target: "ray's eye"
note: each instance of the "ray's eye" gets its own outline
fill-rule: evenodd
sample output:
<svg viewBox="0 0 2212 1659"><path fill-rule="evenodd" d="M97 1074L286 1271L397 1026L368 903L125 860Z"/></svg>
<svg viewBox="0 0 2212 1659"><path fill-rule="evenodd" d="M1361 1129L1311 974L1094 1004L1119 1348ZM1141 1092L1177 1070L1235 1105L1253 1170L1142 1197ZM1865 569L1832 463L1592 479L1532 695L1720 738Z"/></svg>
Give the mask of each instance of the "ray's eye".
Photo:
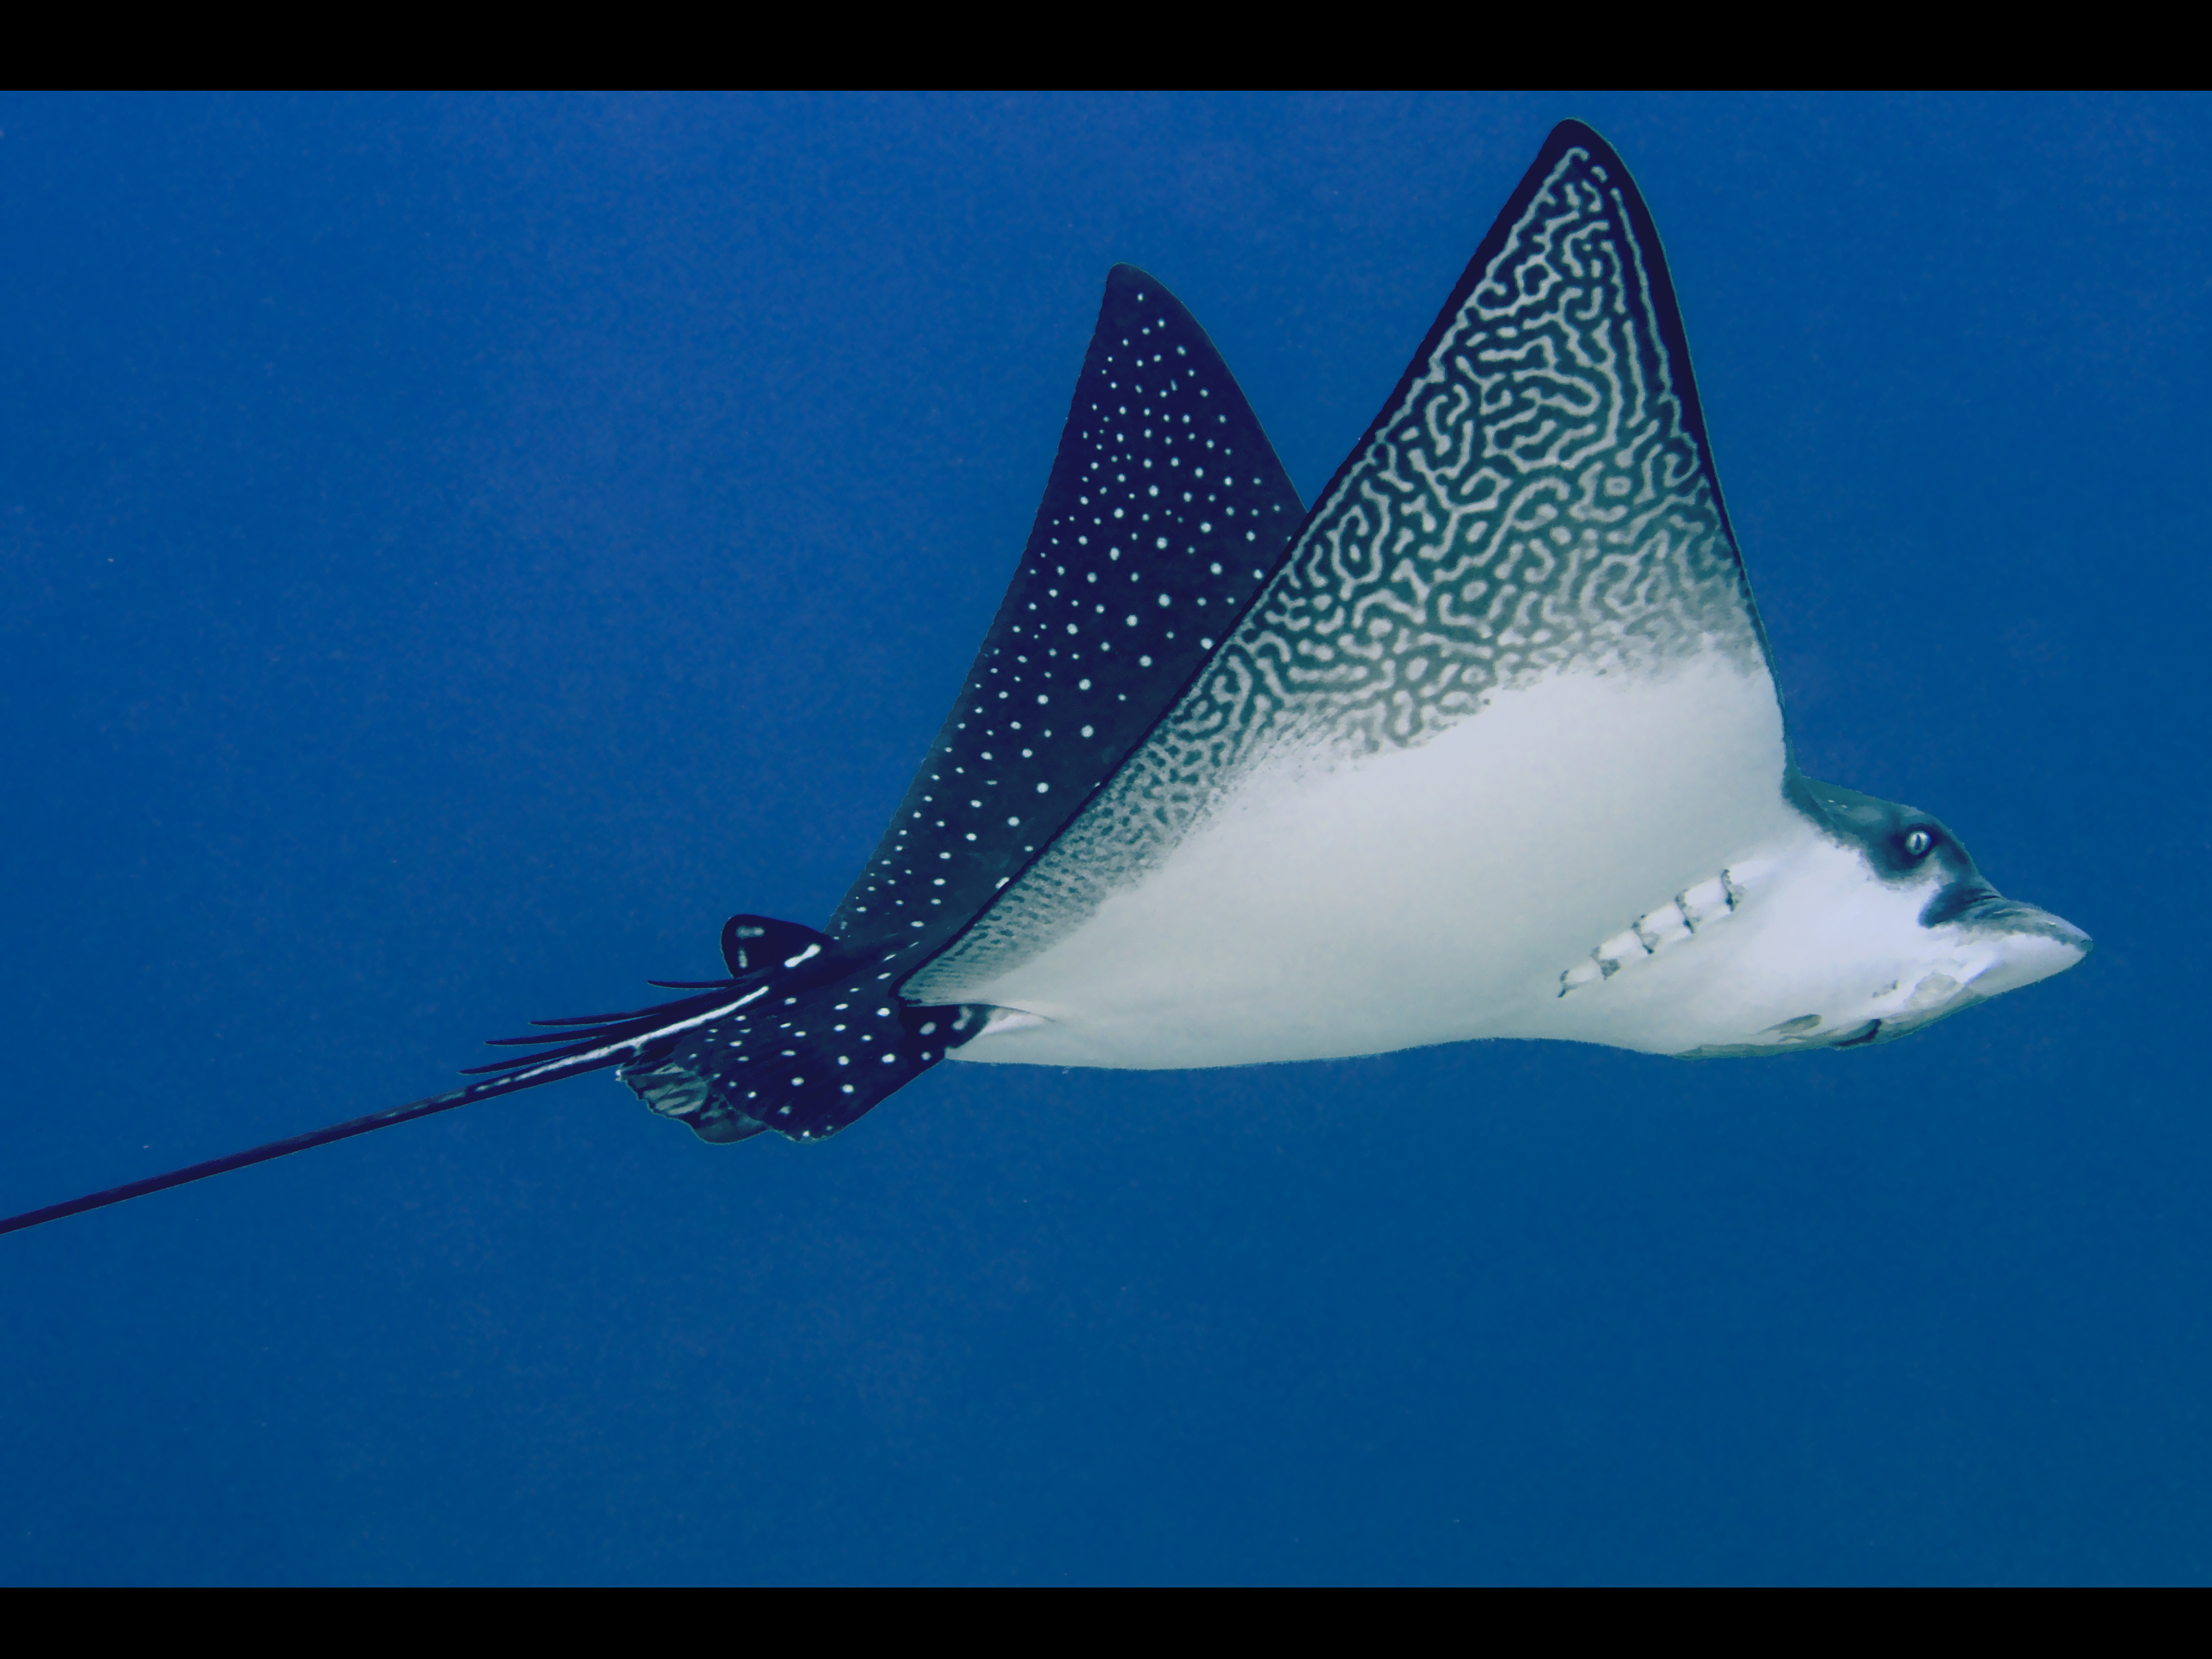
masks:
<svg viewBox="0 0 2212 1659"><path fill-rule="evenodd" d="M1932 844L1930 836L1925 830L1915 830L1905 837L1904 847L1908 854L1916 859L1924 856L1929 851Z"/></svg>

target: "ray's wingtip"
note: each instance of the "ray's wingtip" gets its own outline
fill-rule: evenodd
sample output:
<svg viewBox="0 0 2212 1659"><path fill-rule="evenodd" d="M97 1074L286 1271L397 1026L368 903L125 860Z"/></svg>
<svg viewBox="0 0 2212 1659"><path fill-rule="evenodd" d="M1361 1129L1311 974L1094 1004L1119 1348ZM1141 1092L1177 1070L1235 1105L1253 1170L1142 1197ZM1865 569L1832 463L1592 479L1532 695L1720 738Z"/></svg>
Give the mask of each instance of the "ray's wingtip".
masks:
<svg viewBox="0 0 2212 1659"><path fill-rule="evenodd" d="M1625 167L1617 150L1606 137L1593 126L1577 118L1570 117L1559 121L1547 136L1543 149L1547 155L1577 145L1594 149L1598 160Z"/></svg>
<svg viewBox="0 0 2212 1659"><path fill-rule="evenodd" d="M1109 299L1133 291L1137 303L1163 302L1178 310L1182 308L1172 292L1158 277L1142 267L1124 261L1114 263L1108 273L1106 285Z"/></svg>

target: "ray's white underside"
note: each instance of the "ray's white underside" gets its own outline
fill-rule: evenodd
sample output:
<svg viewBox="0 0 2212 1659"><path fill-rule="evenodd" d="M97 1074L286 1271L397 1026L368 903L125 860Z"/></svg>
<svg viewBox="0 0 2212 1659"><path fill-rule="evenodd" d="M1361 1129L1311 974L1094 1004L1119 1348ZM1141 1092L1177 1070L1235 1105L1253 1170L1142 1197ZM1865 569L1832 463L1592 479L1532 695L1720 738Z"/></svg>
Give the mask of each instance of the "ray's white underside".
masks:
<svg viewBox="0 0 2212 1659"><path fill-rule="evenodd" d="M1668 1054L1744 1040L1807 1009L1763 1006L1723 955L1773 949L1800 960L1807 922L1835 913L1836 894L1802 907L1778 898L1826 847L1842 881L1864 878L1864 863L1827 841L1785 801L1783 718L1768 677L1714 653L1652 676L1565 672L1498 695L1482 712L1420 745L1354 758L1280 750L1246 774L1142 879L1109 896L1085 923L1012 966L995 961L987 978L965 974L957 946L909 988L919 998L993 1004L1006 1012L957 1057L986 1062L1173 1068L1352 1055L1480 1037L1565 1037ZM1674 921L1657 955L1562 995L1563 978L1604 942L1701 884L1711 890L1724 871L1737 897L1692 926Z"/></svg>

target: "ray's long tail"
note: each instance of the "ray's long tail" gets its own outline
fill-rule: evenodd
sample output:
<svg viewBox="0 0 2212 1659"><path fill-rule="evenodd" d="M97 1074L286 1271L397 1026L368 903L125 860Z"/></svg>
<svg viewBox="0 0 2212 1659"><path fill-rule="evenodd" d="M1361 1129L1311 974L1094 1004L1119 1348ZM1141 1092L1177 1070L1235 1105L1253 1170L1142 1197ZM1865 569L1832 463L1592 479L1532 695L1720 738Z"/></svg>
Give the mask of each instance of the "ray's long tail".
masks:
<svg viewBox="0 0 2212 1659"><path fill-rule="evenodd" d="M495 1040L493 1046L542 1045L538 1052L471 1069L478 1079L447 1092L1 1219L0 1234L10 1233L488 1099L598 1070L614 1069L650 1109L686 1124L708 1142L731 1142L773 1128L794 1139L816 1140L836 1133L981 1029L981 1011L908 1007L898 1000L882 963L844 953L830 937L793 923L742 915L725 925L722 948L732 975L722 981L653 983L692 994L672 1002L625 1012L535 1022L545 1035Z"/></svg>
<svg viewBox="0 0 2212 1659"><path fill-rule="evenodd" d="M0 1234L15 1231L185 1184L527 1087L551 1078L490 1079L444 1093L226 1156L0 1219Z"/></svg>

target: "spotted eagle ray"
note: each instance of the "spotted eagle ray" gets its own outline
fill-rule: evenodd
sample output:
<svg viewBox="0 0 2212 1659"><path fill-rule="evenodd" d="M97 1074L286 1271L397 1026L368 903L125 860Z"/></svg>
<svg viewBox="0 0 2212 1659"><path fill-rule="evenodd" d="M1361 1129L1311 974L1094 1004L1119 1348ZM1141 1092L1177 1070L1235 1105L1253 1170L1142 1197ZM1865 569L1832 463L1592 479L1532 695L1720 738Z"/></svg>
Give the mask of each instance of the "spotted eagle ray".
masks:
<svg viewBox="0 0 2212 1659"><path fill-rule="evenodd" d="M1807 778L1795 765L1771 653L1717 483L1674 290L1648 210L1619 156L1588 127L1557 127L1467 267L1383 409L1308 513L1208 337L1162 285L1131 265L1114 268L1029 544L958 697L876 851L823 931L746 914L723 927L724 980L657 983L690 994L651 1009L540 1023L539 1049L451 1092L2 1221L11 1231L579 1073L611 1068L648 1107L711 1141L831 1136L939 1060L1166 1069L1349 1056L1479 1038L1552 1038L1686 1057L1744 1056L1879 1044L2075 964L2092 942L2069 922L1996 893L1950 830L1923 811Z"/></svg>

